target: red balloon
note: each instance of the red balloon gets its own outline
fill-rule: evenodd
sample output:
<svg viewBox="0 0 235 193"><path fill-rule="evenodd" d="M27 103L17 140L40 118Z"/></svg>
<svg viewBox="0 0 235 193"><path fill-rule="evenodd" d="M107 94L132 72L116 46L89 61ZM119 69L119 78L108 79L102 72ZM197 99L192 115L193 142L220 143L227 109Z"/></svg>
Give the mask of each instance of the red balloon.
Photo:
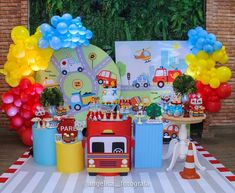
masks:
<svg viewBox="0 0 235 193"><path fill-rule="evenodd" d="M21 80L19 86L21 90L25 90L26 89L31 85L32 85L31 81L29 79L25 78Z"/></svg>
<svg viewBox="0 0 235 193"><path fill-rule="evenodd" d="M215 113L220 111L221 107L221 103L218 99L218 101L207 101L206 106L205 106L207 111L211 113Z"/></svg>
<svg viewBox="0 0 235 193"><path fill-rule="evenodd" d="M29 120L27 119L32 119L33 115L32 111L24 109L22 110L21 111L21 115L23 118Z"/></svg>
<svg viewBox="0 0 235 193"><path fill-rule="evenodd" d="M27 110L31 110L32 107L28 104L24 104L22 105L23 109Z"/></svg>
<svg viewBox="0 0 235 193"><path fill-rule="evenodd" d="M211 95L212 91L213 91L211 87L207 85L205 85L203 91L204 93L207 97Z"/></svg>
<svg viewBox="0 0 235 193"><path fill-rule="evenodd" d="M37 83L34 84L34 85L36 93L40 95L43 91L44 89L44 88L41 84Z"/></svg>
<svg viewBox="0 0 235 193"><path fill-rule="evenodd" d="M205 85L199 81L196 81L196 85L197 89L199 92L203 91Z"/></svg>
<svg viewBox="0 0 235 193"><path fill-rule="evenodd" d="M23 124L21 127L16 130L17 134L20 136L21 136L23 132L26 128Z"/></svg>
<svg viewBox="0 0 235 193"><path fill-rule="evenodd" d="M220 101L220 98L217 96L211 95L213 96L209 96L208 99L208 101L217 102L215 101Z"/></svg>
<svg viewBox="0 0 235 193"><path fill-rule="evenodd" d="M28 101L29 99L29 94L28 94L25 92L21 92L20 97L21 101L24 103Z"/></svg>
<svg viewBox="0 0 235 193"><path fill-rule="evenodd" d="M7 104L11 104L14 100L14 98L13 94L12 94L8 92L7 92L2 95L2 99L3 103Z"/></svg>
<svg viewBox="0 0 235 193"><path fill-rule="evenodd" d="M34 123L30 120L26 120L25 119L24 124L26 128L31 128L33 124Z"/></svg>
<svg viewBox="0 0 235 193"><path fill-rule="evenodd" d="M23 102L19 99L21 98L16 98L14 101L14 105L17 107L21 107L22 103Z"/></svg>
<svg viewBox="0 0 235 193"><path fill-rule="evenodd" d="M23 124L23 120L21 116L19 115L17 115L11 118L11 123L13 127L14 128L18 128L22 126Z"/></svg>
<svg viewBox="0 0 235 193"><path fill-rule="evenodd" d="M21 138L23 143L28 146L32 146L32 129L30 128L28 128L24 130L21 134Z"/></svg>
<svg viewBox="0 0 235 193"><path fill-rule="evenodd" d="M9 105L6 110L6 114L10 117L14 117L19 111L19 109L15 106L13 105Z"/></svg>
<svg viewBox="0 0 235 193"><path fill-rule="evenodd" d="M12 93L15 95L19 95L20 93L20 88L19 87L15 87L11 89Z"/></svg>
<svg viewBox="0 0 235 193"><path fill-rule="evenodd" d="M232 89L231 85L230 85L226 83L222 83L216 90L216 92L217 96L221 98L222 99L229 97L231 95Z"/></svg>

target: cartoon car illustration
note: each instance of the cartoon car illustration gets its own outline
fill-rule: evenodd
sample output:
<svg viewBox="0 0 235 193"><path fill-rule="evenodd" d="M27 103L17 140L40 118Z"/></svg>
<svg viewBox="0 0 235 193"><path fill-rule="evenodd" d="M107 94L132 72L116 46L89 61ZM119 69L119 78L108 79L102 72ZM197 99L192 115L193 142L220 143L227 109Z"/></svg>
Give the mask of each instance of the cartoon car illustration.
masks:
<svg viewBox="0 0 235 193"><path fill-rule="evenodd" d="M177 125L171 124L167 126L163 131L163 138L168 137L168 136L172 138L171 139L177 138L179 130L179 127Z"/></svg>
<svg viewBox="0 0 235 193"><path fill-rule="evenodd" d="M101 70L96 76L96 78L99 84L102 85L102 83L104 87L110 87L115 88L117 85L117 76L115 74L108 70Z"/></svg>
<svg viewBox="0 0 235 193"><path fill-rule="evenodd" d="M150 82L148 76L146 74L142 74L138 76L137 79L132 82L132 86L137 88L141 87L145 87L146 88L150 86Z"/></svg>
<svg viewBox="0 0 235 193"><path fill-rule="evenodd" d="M70 108L71 108L77 111L81 110L82 107L87 106L89 105L93 98L95 94L93 93L85 93L82 95L81 96L81 92L75 92L77 93L72 93L70 100L71 104Z"/></svg>
<svg viewBox="0 0 235 193"><path fill-rule="evenodd" d="M167 72L167 69L162 67L161 65L161 67L156 69L155 72L155 74L153 78L153 83L158 85L159 89L160 88L164 87L165 83L165 82L170 83L172 83L175 79L177 76L182 75L182 72L179 70L168 70Z"/></svg>
<svg viewBox="0 0 235 193"><path fill-rule="evenodd" d="M85 69L84 68L81 63L79 63L75 62L72 58L64 58L66 59L62 59L60 62L61 73L64 75L67 75L68 72L81 72Z"/></svg>
<svg viewBox="0 0 235 193"><path fill-rule="evenodd" d="M141 96L134 96L136 97L132 97L130 100L130 103L132 107L133 112L134 111L137 111L138 110L138 106L140 103L143 107L143 109L144 109L151 104L151 99L147 96L139 97Z"/></svg>

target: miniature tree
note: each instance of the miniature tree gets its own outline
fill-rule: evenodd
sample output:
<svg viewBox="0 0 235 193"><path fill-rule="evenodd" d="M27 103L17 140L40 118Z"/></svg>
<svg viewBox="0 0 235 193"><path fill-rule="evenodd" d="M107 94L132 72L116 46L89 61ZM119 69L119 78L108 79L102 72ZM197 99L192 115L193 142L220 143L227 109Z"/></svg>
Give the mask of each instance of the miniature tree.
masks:
<svg viewBox="0 0 235 193"><path fill-rule="evenodd" d="M196 83L194 79L191 76L184 74L181 76L177 76L174 81L173 84L173 88L175 92L181 94L182 96L186 94L193 93L197 90L196 87Z"/></svg>
<svg viewBox="0 0 235 193"><path fill-rule="evenodd" d="M119 61L119 62L116 63L117 66L119 70L120 74L121 78L122 77L126 74L126 65L123 63Z"/></svg>
<svg viewBox="0 0 235 193"><path fill-rule="evenodd" d="M57 107L61 105L63 105L64 101L62 92L57 88L56 87L54 88L45 88L41 95L40 99L41 103L44 107L52 106L56 106Z"/></svg>
<svg viewBox="0 0 235 193"><path fill-rule="evenodd" d="M161 107L159 106L155 103L151 103L146 109L147 114L150 118L151 119L155 119L157 117L161 116Z"/></svg>

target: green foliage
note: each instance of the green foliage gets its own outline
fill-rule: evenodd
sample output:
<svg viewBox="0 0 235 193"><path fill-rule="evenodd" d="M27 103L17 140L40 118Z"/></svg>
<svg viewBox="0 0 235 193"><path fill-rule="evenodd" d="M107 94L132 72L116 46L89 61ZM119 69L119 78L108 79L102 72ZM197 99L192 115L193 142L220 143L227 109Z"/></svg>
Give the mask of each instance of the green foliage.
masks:
<svg viewBox="0 0 235 193"><path fill-rule="evenodd" d="M120 76L122 76L120 77L125 76L126 72L126 65L125 64L121 62L117 62L116 64L119 70Z"/></svg>
<svg viewBox="0 0 235 193"><path fill-rule="evenodd" d="M173 88L175 92L180 94L182 95L196 92L196 83L195 81L191 76L183 74L183 76L179 76L174 80L173 84Z"/></svg>
<svg viewBox="0 0 235 193"><path fill-rule="evenodd" d="M155 103L151 103L146 109L147 114L150 118L151 119L155 119L157 117L161 116L161 107L159 106Z"/></svg>
<svg viewBox="0 0 235 193"><path fill-rule="evenodd" d="M54 15L61 15L67 12L73 15L73 17L80 16L82 18L84 25L94 33L94 37L91 43L103 49L114 56L114 42L122 40L185 40L187 37L187 31L192 28L205 25L205 0L143 0L141 1L131 0L53 0L30 0L30 29L32 34L39 25L45 22L50 23L49 19Z"/></svg>
<svg viewBox="0 0 235 193"><path fill-rule="evenodd" d="M41 95L40 99L41 103L44 107L53 106L58 106L63 105L64 101L62 92L57 88L45 88Z"/></svg>

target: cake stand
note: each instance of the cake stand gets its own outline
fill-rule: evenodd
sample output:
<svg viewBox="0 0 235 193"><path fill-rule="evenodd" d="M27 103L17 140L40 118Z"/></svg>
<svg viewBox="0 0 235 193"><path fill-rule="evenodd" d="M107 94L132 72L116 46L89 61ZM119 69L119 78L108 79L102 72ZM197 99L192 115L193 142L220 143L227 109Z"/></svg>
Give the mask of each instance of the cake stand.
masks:
<svg viewBox="0 0 235 193"><path fill-rule="evenodd" d="M163 159L169 159L172 154L172 157L171 162L167 170L167 171L171 171L174 166L179 156L180 159L185 159L188 149L188 147L190 140L188 139L187 132L186 124L193 124L202 122L206 117L206 115L199 117L176 117L165 115L161 116L165 119L180 125L179 134L179 139L172 139L169 145L168 152L163 157ZM195 165L201 170L205 170L205 167L204 167L200 164L198 160L196 148L194 143L192 143L193 145L193 152L195 161Z"/></svg>

